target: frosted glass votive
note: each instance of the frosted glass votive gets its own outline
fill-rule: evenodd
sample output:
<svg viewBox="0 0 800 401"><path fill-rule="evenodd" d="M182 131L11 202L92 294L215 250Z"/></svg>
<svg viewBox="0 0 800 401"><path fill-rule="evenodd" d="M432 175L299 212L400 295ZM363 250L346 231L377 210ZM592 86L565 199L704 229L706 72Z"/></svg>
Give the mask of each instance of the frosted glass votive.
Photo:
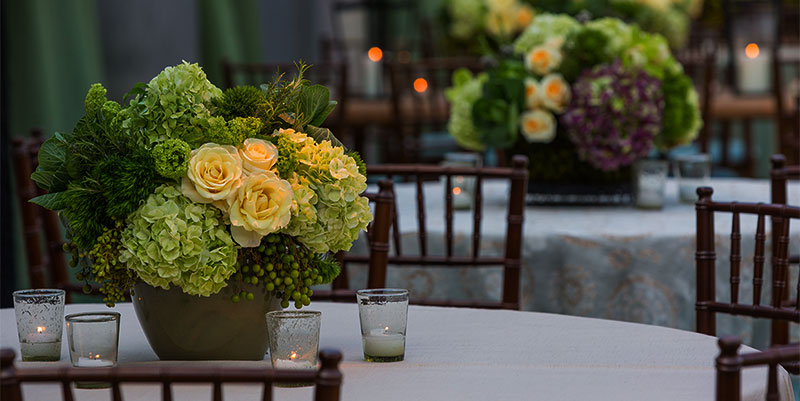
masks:
<svg viewBox="0 0 800 401"><path fill-rule="evenodd" d="M67 335L71 362L74 367L91 368L116 366L118 353L120 314L116 312L91 312L66 315ZM76 388L107 388L111 384L100 382L76 382Z"/></svg>
<svg viewBox="0 0 800 401"><path fill-rule="evenodd" d="M56 289L30 289L13 292L14 306L22 361L60 361L65 294L64 290Z"/></svg>

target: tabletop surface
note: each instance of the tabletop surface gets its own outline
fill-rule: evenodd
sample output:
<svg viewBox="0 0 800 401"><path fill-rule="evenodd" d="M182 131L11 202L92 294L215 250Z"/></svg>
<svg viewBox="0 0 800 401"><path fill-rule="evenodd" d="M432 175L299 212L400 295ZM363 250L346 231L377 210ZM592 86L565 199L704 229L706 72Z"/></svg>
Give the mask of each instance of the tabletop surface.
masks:
<svg viewBox="0 0 800 401"><path fill-rule="evenodd" d="M344 357L340 366L344 376L342 400L476 400L507 399L546 400L713 400L715 378L714 359L718 353L716 338L691 332L632 323L531 312L498 311L410 306L409 311L405 361L390 363L368 363L363 360L357 306L352 304L314 303L308 309L322 311L321 348L339 349ZM147 343L131 305L124 302L113 308L121 313L120 364L134 364L157 359ZM742 385L745 400L764 400L766 369L748 369L743 372ZM2 347L11 347L19 352L13 309L2 309L0 313ZM125 400L158 399L159 386L138 384L122 386ZM175 387L176 400L208 400L210 386L184 385ZM261 388L247 385L225 385L226 400L255 400ZM28 399L59 399L57 385L26 385L23 390ZM278 400L311 400L312 388L289 389L276 387L274 394ZM78 400L108 399L109 390L77 390ZM74 304L66 306L66 313L107 309L101 305ZM269 365L268 360L257 362L159 362L164 363ZM791 399L791 385L786 374L782 371L781 390L784 401ZM62 347L62 363L68 363L66 337ZM35 364L18 362L22 367Z"/></svg>

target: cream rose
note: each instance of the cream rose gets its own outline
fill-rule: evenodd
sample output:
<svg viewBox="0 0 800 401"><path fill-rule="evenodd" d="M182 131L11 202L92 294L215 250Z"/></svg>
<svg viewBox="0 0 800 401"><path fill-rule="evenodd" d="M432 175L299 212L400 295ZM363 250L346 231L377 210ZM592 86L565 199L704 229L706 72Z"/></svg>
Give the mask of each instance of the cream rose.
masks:
<svg viewBox="0 0 800 401"><path fill-rule="evenodd" d="M275 173L269 171L249 176L244 178L242 184L236 192L235 196L228 199L231 228L231 233L235 241L244 247L253 247L258 246L263 236L277 231L287 226L290 220L293 195L291 184L287 181L279 178Z"/></svg>
<svg viewBox="0 0 800 401"><path fill-rule="evenodd" d="M550 46L541 45L534 48L526 56L525 61L525 65L527 69L539 75L545 75L560 65L562 57L560 51Z"/></svg>
<svg viewBox="0 0 800 401"><path fill-rule="evenodd" d="M278 155L278 149L271 143L264 140L253 138L249 138L244 141L242 146L239 150L239 154L241 158L243 171L248 175L262 173L270 170L277 161Z"/></svg>
<svg viewBox="0 0 800 401"><path fill-rule="evenodd" d="M539 109L523 113L521 117L521 129L524 136L528 142L538 142L549 143L554 139L556 131L556 123L553 114L547 111Z"/></svg>
<svg viewBox="0 0 800 401"><path fill-rule="evenodd" d="M532 110L540 107L542 98L541 89L540 85L536 79L529 77L525 79L525 99L527 108Z"/></svg>
<svg viewBox="0 0 800 401"><path fill-rule="evenodd" d="M569 103L571 96L570 88L568 84L560 74L550 74L541 80L541 96L543 106L555 112L560 113L564 111Z"/></svg>
<svg viewBox="0 0 800 401"><path fill-rule="evenodd" d="M232 146L223 146L212 143L208 143L192 151L186 176L182 178L181 189L182 193L194 202L203 203L213 203L217 205L218 201L226 199L235 193L242 181L242 162L236 148Z"/></svg>

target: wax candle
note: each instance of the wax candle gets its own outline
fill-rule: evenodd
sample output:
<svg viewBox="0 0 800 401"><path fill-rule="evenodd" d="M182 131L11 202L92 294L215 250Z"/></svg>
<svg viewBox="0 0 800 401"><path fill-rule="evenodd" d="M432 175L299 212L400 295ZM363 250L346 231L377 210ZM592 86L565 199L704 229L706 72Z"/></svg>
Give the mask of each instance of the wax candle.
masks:
<svg viewBox="0 0 800 401"><path fill-rule="evenodd" d="M74 366L81 367L109 367L114 365L113 361L105 359L101 359L98 355L97 357L79 357L76 365Z"/></svg>
<svg viewBox="0 0 800 401"><path fill-rule="evenodd" d="M306 360L277 359L273 363L273 367L277 369L303 370L308 370L316 368L310 361Z"/></svg>
<svg viewBox="0 0 800 401"><path fill-rule="evenodd" d="M383 54L381 49L377 47L373 47L369 49L367 57L364 61L364 82L365 94L368 96L377 96L382 90L382 64L381 62Z"/></svg>
<svg viewBox="0 0 800 401"><path fill-rule="evenodd" d="M378 329L371 330L369 335L362 336L364 350L364 354L375 357L390 357L401 356L404 354L405 342L405 336L400 333L392 333L385 329L383 330Z"/></svg>

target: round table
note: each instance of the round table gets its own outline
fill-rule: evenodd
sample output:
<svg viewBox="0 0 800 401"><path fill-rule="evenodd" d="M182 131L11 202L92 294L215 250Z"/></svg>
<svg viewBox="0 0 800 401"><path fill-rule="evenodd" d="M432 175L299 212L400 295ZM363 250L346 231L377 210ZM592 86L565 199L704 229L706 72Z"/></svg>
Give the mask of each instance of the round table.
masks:
<svg viewBox="0 0 800 401"><path fill-rule="evenodd" d="M677 182L671 179L667 182L665 207L661 210L643 210L628 206L563 206L559 207L527 206L523 228L520 300L522 310L564 314L658 325L694 331L696 274L694 261L696 220L694 204L679 203ZM443 299L500 299L502 288L502 269L438 268L434 266L403 268L389 266L386 286L405 288L416 298ZM481 254L502 256L505 241L508 183L487 180L484 184ZM444 193L441 183L431 182L424 185L428 252L433 255L445 255L445 228ZM403 253L419 254L415 183L397 183L395 188ZM769 202L770 190L768 180L714 178L711 182L714 192L713 199L720 201ZM719 315L717 335L738 335L746 343L762 348L769 344L769 322ZM715 221L718 262L716 287L719 299L729 301L729 261L731 214L717 213ZM743 215L741 220L742 240L742 271L740 299L752 299L752 265L754 249L755 217ZM472 210L457 210L454 214L454 255L470 255L473 225ZM362 288L366 282L366 267L355 265L349 268L351 288ZM800 254L800 224L791 224L790 252ZM800 205L800 185L791 183L788 192L789 204ZM358 241L354 252L367 253L364 241ZM769 303L769 292L766 284L762 302ZM795 330L793 340L800 339ZM797 283L795 275L789 282Z"/></svg>
<svg viewBox="0 0 800 401"><path fill-rule="evenodd" d="M715 388L714 360L718 353L716 338L695 333L656 326L542 313L410 306L409 310L405 361L392 363L368 363L363 360L357 305L352 304L314 303L308 309L322 311L320 347L339 349L344 357L340 367L344 375L342 401L371 400L620 400L713 400ZM122 314L119 356L121 365L157 360L143 334L131 304L123 303L113 308ZM763 400L766 386L766 368L744 369L742 378L743 400ZM0 313L2 347L11 347L19 352L13 309L2 309ZM158 399L159 385L123 385L123 396L128 401ZM209 400L210 386L184 385L175 388L176 400ZM225 385L226 400L256 400L260 391L259 386ZM58 399L58 385L24 385L27 400ZM275 397L281 400L310 400L313 389L309 388L293 389L275 388ZM75 390L79 400L107 399L109 390ZM781 369L780 386L782 400L791 400L792 388L786 372ZM105 310L103 305L74 304L66 306L66 313ZM160 362L165 363L241 364L269 366L266 360L258 362ZM69 361L65 335L62 350L62 364Z"/></svg>

